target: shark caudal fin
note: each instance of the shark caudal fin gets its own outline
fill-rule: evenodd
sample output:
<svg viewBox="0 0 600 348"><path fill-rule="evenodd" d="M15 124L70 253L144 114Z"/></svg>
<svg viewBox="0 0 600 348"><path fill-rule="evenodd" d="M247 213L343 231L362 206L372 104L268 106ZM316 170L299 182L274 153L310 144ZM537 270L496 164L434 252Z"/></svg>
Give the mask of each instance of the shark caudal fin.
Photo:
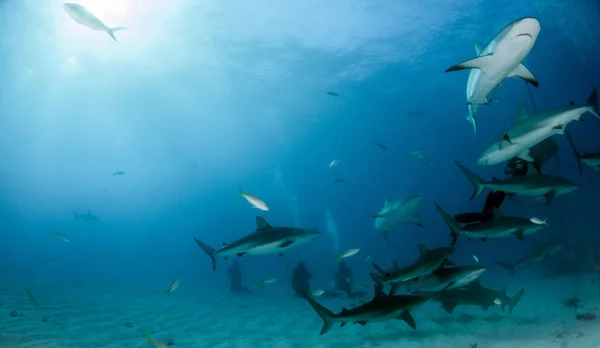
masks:
<svg viewBox="0 0 600 348"><path fill-rule="evenodd" d="M113 38L114 41L118 43L118 41L115 36L114 33L121 30L128 29L124 27L115 27L113 28L107 28L106 31L111 38Z"/></svg>
<svg viewBox="0 0 600 348"><path fill-rule="evenodd" d="M503 268L507 270L511 273L511 277L514 277L516 265L511 264L503 262L497 261L495 263Z"/></svg>
<svg viewBox="0 0 600 348"><path fill-rule="evenodd" d="M565 134L572 148L577 160L580 176L582 175L582 168L581 159L581 155L578 151L573 142L569 132L565 130Z"/></svg>
<svg viewBox="0 0 600 348"><path fill-rule="evenodd" d="M509 309L509 314L512 314L514 308L519 302L524 293L524 288L521 288L511 299L510 297L510 302L507 304Z"/></svg>
<svg viewBox="0 0 600 348"><path fill-rule="evenodd" d="M600 114L598 106L598 101L597 90L595 87L594 89L589 97L587 101L588 105L592 107L591 113L595 115L596 117L600 118Z"/></svg>
<svg viewBox="0 0 600 348"><path fill-rule="evenodd" d="M333 326L335 319L336 315L332 312L323 306L318 303L310 296L306 293L305 299L309 304L321 318L323 321L323 326L321 330L320 335L327 333Z"/></svg>
<svg viewBox="0 0 600 348"><path fill-rule="evenodd" d="M470 198L471 200L478 196L483 190L484 188L485 181L480 177L468 169L458 161L454 161L459 168L465 175L472 184L474 188L474 192L472 194Z"/></svg>
<svg viewBox="0 0 600 348"><path fill-rule="evenodd" d="M455 246L459 240L461 232L462 232L462 228L456 220L445 211L435 202L434 202L436 209L440 214L443 219L450 229L451 231L452 241L451 246Z"/></svg>
<svg viewBox="0 0 600 348"><path fill-rule="evenodd" d="M209 257L211 258L213 271L217 270L216 269L217 258L216 253L215 255L216 250L208 245L200 241L194 237L194 240L198 246L200 246Z"/></svg>

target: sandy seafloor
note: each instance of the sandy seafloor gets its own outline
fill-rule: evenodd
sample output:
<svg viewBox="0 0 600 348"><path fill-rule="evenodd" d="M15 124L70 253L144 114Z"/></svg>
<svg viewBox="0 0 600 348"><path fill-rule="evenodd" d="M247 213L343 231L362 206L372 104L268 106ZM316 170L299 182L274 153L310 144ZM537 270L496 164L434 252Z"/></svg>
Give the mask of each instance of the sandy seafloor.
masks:
<svg viewBox="0 0 600 348"><path fill-rule="evenodd" d="M520 283L527 291L512 315L506 316L496 307L484 312L480 307L458 306L453 315L446 314L437 303L429 303L413 312L418 328L413 330L400 320L362 325L335 326L327 335L319 336L322 321L304 300L291 297L286 283L277 283L267 289L247 295L237 295L213 290L198 294L177 290L170 299L163 293L143 295L130 293L79 293L73 288L68 291L33 289L40 309L34 308L22 288L15 288L6 283L0 284L0 347L47 348L120 347L147 347L141 330L152 333L153 338L167 342L171 340L175 348L194 347L391 347L471 348L475 342L478 348L572 347L591 348L600 347L600 319L584 322L575 320L575 310L564 306L562 302L575 295L582 299L583 307L580 311L600 314L600 274L579 276L576 288L572 277L539 280L533 281L524 277L510 281L508 292L511 297L518 289L514 284ZM328 299L318 298L319 302L336 312L353 301L346 299ZM14 318L9 315L15 309L20 315Z"/></svg>

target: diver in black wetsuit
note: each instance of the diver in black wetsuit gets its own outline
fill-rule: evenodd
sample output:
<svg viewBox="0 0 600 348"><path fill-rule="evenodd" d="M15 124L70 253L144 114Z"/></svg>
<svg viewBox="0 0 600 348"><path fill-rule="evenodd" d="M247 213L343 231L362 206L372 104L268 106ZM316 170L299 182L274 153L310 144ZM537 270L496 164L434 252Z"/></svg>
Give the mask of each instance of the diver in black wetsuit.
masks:
<svg viewBox="0 0 600 348"><path fill-rule="evenodd" d="M337 269L334 274L334 277L336 288L346 293L348 297L352 297L352 292L351 285L353 275L352 270L347 267L346 263L343 260L339 262Z"/></svg>
<svg viewBox="0 0 600 348"><path fill-rule="evenodd" d="M298 265L294 270L292 276L292 287L295 292L296 296L304 298L306 294L310 294L310 286L309 281L312 277L312 275L308 269L304 261L300 261Z"/></svg>
<svg viewBox="0 0 600 348"><path fill-rule="evenodd" d="M238 260L236 259L233 263L229 268L227 272L231 280L230 289L231 292L244 293L251 293L251 291L241 285L241 268Z"/></svg>

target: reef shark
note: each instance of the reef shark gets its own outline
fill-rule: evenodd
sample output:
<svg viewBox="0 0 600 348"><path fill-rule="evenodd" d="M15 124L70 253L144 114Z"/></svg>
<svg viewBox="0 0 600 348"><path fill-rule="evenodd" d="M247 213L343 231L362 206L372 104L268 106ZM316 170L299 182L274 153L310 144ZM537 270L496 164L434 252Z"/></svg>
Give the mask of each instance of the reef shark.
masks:
<svg viewBox="0 0 600 348"><path fill-rule="evenodd" d="M380 285L375 285L375 294L372 300L354 308L350 309L343 308L340 313L336 314L318 303L310 296L305 296L306 300L323 321L323 326L321 330L320 335L327 333L333 326L334 323L340 322L343 327L350 322L357 324L365 325L369 322L379 322L397 319L405 321L411 328L416 329L416 323L410 311L426 302L431 298L426 296L404 295L389 295L385 294Z"/></svg>
<svg viewBox="0 0 600 348"><path fill-rule="evenodd" d="M578 164L579 171L581 177L582 173L582 164L584 164L595 170L600 170L600 151L592 152L590 153L586 152L583 154L579 153L579 152L575 146L569 133L565 132L568 140L575 154Z"/></svg>
<svg viewBox="0 0 600 348"><path fill-rule="evenodd" d="M463 287L435 293L425 292L417 292L416 295L423 296L430 296L432 301L436 301L441 303L443 309L451 315L457 305L473 305L480 306L485 310L494 305L499 305L503 312L508 305L509 314L512 314L513 309L519 302L524 292L523 288L518 291L513 297L509 297L506 293L506 287L500 291L485 287L480 283L479 278L471 283Z"/></svg>
<svg viewBox="0 0 600 348"><path fill-rule="evenodd" d="M195 242L205 251L212 261L213 270L216 270L217 257L221 256L225 258L235 255L239 256L250 255L280 254L294 247L309 243L322 234L318 230L288 227L280 227L272 226L262 217L256 216L256 230L249 234L217 250L195 238Z"/></svg>
<svg viewBox="0 0 600 348"><path fill-rule="evenodd" d="M510 177L505 179L494 178L489 181L485 181L467 168L459 162L455 161L460 170L462 171L474 187L474 191L470 198L473 199L482 192L485 187L495 191L502 191L512 195L516 194L533 197L543 197L548 205L555 197L570 193L580 186L560 177L549 175L544 175L537 171L534 166L529 165L527 175Z"/></svg>
<svg viewBox="0 0 600 348"><path fill-rule="evenodd" d="M401 285L412 291L427 291L432 292L443 291L464 286L474 281L487 269L486 267L472 266L461 266L457 267L439 268L428 275L421 277L412 279L402 283L394 283L391 291L392 295Z"/></svg>
<svg viewBox="0 0 600 348"><path fill-rule="evenodd" d="M531 155L529 149L556 134L564 134L566 126L573 121L580 121L582 115L588 112L600 118L598 110L597 90L594 89L588 99L586 104L580 105L571 105L551 110L534 115L529 115L524 105L522 105L518 108L516 120L508 129L487 148L483 151L478 160L478 165L494 165L505 162L515 157L518 157L531 162L536 161Z"/></svg>
<svg viewBox="0 0 600 348"><path fill-rule="evenodd" d="M423 223L415 216L423 207L424 196L407 196L398 200L392 201L385 199L384 206L377 215L373 216L375 219L375 228L382 233L387 242L387 231L398 223L405 222L409 222L421 227L423 227Z"/></svg>
<svg viewBox="0 0 600 348"><path fill-rule="evenodd" d="M476 136L476 115L479 105L491 103L487 97L491 92L499 87L506 77L518 77L538 88L539 84L533 74L521 63L533 47L540 31L540 24L538 19L527 17L513 21L501 31L485 46L480 43L474 43L477 57L448 68L446 72L456 71L466 69L472 69L469 75L466 90L466 96L469 112L467 119L473 126L474 133Z"/></svg>
<svg viewBox="0 0 600 348"><path fill-rule="evenodd" d="M68 2L63 4L63 7L67 14L74 19L77 23L87 27L91 29L105 32L112 38L117 42L118 42L115 36L114 37L114 32L126 29L125 27L108 27L98 18L94 14L84 7L80 5L75 3L70 3Z"/></svg>
<svg viewBox="0 0 600 348"><path fill-rule="evenodd" d="M435 202L436 208L450 229L453 240L452 245L457 243L462 234L470 239L480 240L484 242L489 238L497 238L515 235L519 241L523 240L524 235L535 233L546 226L542 224L536 224L529 219L513 216L506 216L497 209L493 208L493 219L475 224L469 224L463 227L449 214L445 211Z"/></svg>
<svg viewBox="0 0 600 348"><path fill-rule="evenodd" d="M395 269L390 272L385 271L374 263L372 264L380 274L371 273L371 276L376 283L384 286L385 284L400 283L426 275L443 266L444 265L455 265L449 259L456 249L453 247L443 247L430 250L419 243L418 247L420 255L418 259L411 264L403 268Z"/></svg>
<svg viewBox="0 0 600 348"><path fill-rule="evenodd" d="M522 259L518 260L516 264L511 264L499 261L495 263L506 269L511 272L511 277L514 277L516 267L517 268L523 268L528 267L536 263L541 262L547 258L557 253L566 245L571 241L559 241L543 244L539 244L535 246L529 254Z"/></svg>

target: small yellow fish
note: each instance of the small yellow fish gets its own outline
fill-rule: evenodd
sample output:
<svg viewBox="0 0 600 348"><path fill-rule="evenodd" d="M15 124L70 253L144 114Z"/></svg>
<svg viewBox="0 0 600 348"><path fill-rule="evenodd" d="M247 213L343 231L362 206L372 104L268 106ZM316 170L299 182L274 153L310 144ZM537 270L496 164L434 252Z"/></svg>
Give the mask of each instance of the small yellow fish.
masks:
<svg viewBox="0 0 600 348"><path fill-rule="evenodd" d="M144 331L143 332L143 333L146 338L147 339L146 344L152 345L157 348L169 348L169 346L165 343L161 341L154 340L151 336Z"/></svg>
<svg viewBox="0 0 600 348"><path fill-rule="evenodd" d="M242 197L246 199L254 208L264 211L269 211L269 207L267 206L265 202L256 196L245 193L240 187L240 192L237 197Z"/></svg>
<svg viewBox="0 0 600 348"><path fill-rule="evenodd" d="M29 289L25 289L25 290L27 294L30 299L30 300L35 308L37 309L39 308L36 300L32 293Z"/></svg>
<svg viewBox="0 0 600 348"><path fill-rule="evenodd" d="M540 219L536 217L532 217L530 220L531 222L536 224L541 225L549 226L547 222L547 218L543 220Z"/></svg>
<svg viewBox="0 0 600 348"><path fill-rule="evenodd" d="M169 295L167 296L171 297L171 293L176 290L179 286L180 282L180 278L178 276L178 278L174 280L170 286L170 288L166 290L163 291Z"/></svg>
<svg viewBox="0 0 600 348"><path fill-rule="evenodd" d="M277 278L273 277L274 278L269 278L262 280L258 281L256 285L257 286L261 288L264 288L264 285L267 284L273 283L277 281Z"/></svg>
<svg viewBox="0 0 600 348"><path fill-rule="evenodd" d="M324 290L318 289L320 290L316 290L312 291L311 295L312 297L316 297L321 296L324 292Z"/></svg>
<svg viewBox="0 0 600 348"><path fill-rule="evenodd" d="M57 231L58 230L53 229L51 233L49 234L52 236L58 237L59 238L65 242L70 242L70 240L67 235Z"/></svg>
<svg viewBox="0 0 600 348"><path fill-rule="evenodd" d="M344 258L352 256L358 253L361 250L358 248L352 248L354 249L349 249L345 251L337 257L337 261L339 262L342 258Z"/></svg>

